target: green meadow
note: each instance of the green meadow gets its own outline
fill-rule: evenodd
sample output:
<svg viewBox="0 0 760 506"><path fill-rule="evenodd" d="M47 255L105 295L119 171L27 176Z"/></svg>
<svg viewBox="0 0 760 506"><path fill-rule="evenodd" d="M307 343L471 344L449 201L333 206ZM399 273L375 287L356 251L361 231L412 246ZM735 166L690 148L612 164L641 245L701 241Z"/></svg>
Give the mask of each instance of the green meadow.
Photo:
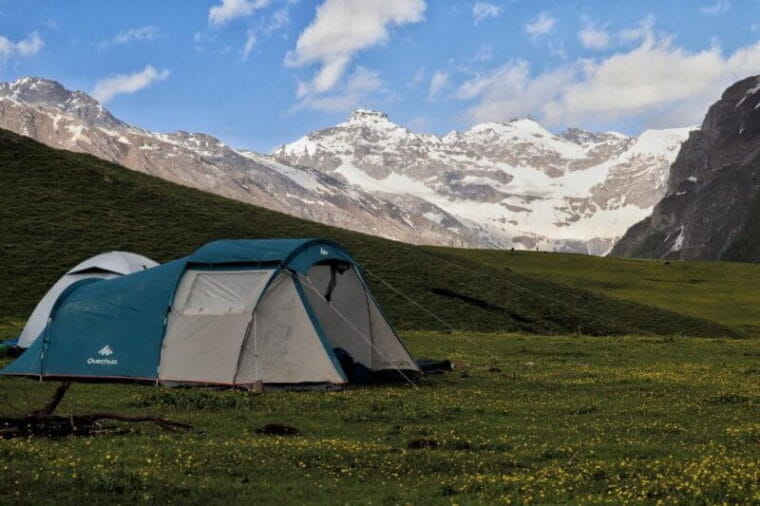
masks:
<svg viewBox="0 0 760 506"><path fill-rule="evenodd" d="M558 254L415 247L320 225L178 186L80 154L54 150L0 130L0 285L0 339L16 336L39 297L69 267L93 254L114 249L132 250L163 261L185 255L206 242L218 238L327 237L345 245L366 268L369 284L415 357L449 358L460 366L449 374L425 376L418 385L352 387L336 392L269 391L262 394L208 389L172 389L141 385L76 383L55 412L61 416L102 412L163 417L193 425L191 430L167 431L150 424L104 423L125 430L82 437L0 439L0 504L424 504L565 503L760 504L760 378L760 294L757 290L760 266L746 264L637 261ZM19 416L45 405L58 383L0 378L0 416ZM257 432L268 423L296 428L299 435L270 435ZM453 326L454 332L410 302L401 292Z"/></svg>
<svg viewBox="0 0 760 506"><path fill-rule="evenodd" d="M518 334L453 334L410 331L402 336L416 356L446 356L462 361L464 367L446 375L426 377L416 389L408 385L353 388L340 392L269 392L260 395L195 389L177 390L144 386L75 384L57 413L111 411L126 414L153 414L193 424L194 430L170 433L148 425L131 427L128 434L58 439L31 438L0 441L0 503L67 504L141 503L154 504L418 504L587 503L743 504L760 502L760 340L642 337L540 337ZM25 411L45 403L55 384L3 379L0 413ZM263 436L255 431L270 422L299 428L301 436Z"/></svg>
<svg viewBox="0 0 760 506"><path fill-rule="evenodd" d="M741 330L755 336L760 335L760 265L728 262L692 262L592 257L584 255L509 251L446 249L448 253L476 262L482 266L532 276L568 286L620 299L653 306L682 314L706 319Z"/></svg>

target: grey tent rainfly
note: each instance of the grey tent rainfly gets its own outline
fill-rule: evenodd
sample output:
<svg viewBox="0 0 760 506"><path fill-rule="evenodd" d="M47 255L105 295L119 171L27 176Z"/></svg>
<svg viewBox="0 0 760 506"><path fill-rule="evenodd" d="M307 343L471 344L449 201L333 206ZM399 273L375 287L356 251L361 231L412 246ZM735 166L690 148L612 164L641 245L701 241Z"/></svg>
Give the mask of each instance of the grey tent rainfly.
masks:
<svg viewBox="0 0 760 506"><path fill-rule="evenodd" d="M256 385L340 385L372 375L399 375L408 380L421 371L396 334L368 288L359 265L348 252L333 242L316 239L266 240L222 240L207 244L186 257L133 274L104 280L90 278L77 281L63 291L53 305L48 324L29 348L0 374L32 377L147 381L165 385L223 385L249 389Z"/></svg>
<svg viewBox="0 0 760 506"><path fill-rule="evenodd" d="M94 256L76 265L57 281L40 300L18 337L16 345L21 348L28 348L41 333L48 321L51 309L59 297L68 286L82 279L91 278L97 278L108 279L141 271L159 265L154 261L141 255L129 252L113 251Z"/></svg>

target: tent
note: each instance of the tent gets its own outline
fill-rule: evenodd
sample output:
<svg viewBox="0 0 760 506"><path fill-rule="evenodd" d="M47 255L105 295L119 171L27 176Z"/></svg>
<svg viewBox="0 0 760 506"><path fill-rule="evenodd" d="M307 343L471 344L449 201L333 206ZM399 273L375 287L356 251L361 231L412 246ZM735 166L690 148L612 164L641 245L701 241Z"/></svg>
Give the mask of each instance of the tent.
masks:
<svg viewBox="0 0 760 506"><path fill-rule="evenodd" d="M53 307L51 318L40 339L0 374L36 377L151 381L163 385L191 384L222 385L249 388L262 384L277 385L313 384L342 385L351 378L350 364L373 374L388 373L410 377L420 371L368 289L359 266L347 251L331 241L311 239L285 239L281 240L222 240L207 244L188 256L145 271L104 281L82 280L67 288Z"/></svg>
<svg viewBox="0 0 760 506"><path fill-rule="evenodd" d="M21 348L28 348L41 333L48 321L52 307L66 288L79 280L90 278L108 279L129 274L153 267L158 265L155 261L138 254L120 251L113 251L94 256L80 263L71 269L54 284L42 298L35 308L18 338L16 345Z"/></svg>

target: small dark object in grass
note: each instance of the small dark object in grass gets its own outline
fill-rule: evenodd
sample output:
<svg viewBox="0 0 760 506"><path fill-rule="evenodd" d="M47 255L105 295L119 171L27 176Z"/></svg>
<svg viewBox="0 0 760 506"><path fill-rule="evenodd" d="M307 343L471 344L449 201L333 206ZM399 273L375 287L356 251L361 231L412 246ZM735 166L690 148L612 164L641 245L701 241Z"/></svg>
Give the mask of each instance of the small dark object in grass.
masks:
<svg viewBox="0 0 760 506"><path fill-rule="evenodd" d="M469 378L470 376L471 375L465 372L462 372L460 375L461 378Z"/></svg>
<svg viewBox="0 0 760 506"><path fill-rule="evenodd" d="M302 435L301 431L295 427L279 424L273 423L269 423L256 430L256 434L268 435L285 436L298 436Z"/></svg>
<svg viewBox="0 0 760 506"><path fill-rule="evenodd" d="M441 488L441 495L445 497L451 497L457 495L458 492L457 489L452 486L448 485L446 485Z"/></svg>
<svg viewBox="0 0 760 506"><path fill-rule="evenodd" d="M389 436L391 434L399 434L402 432L403 428L402 426L398 425L397 425L388 431Z"/></svg>
<svg viewBox="0 0 760 506"><path fill-rule="evenodd" d="M408 441L407 449L416 449L437 448L438 446L438 441L431 439L416 439Z"/></svg>
<svg viewBox="0 0 760 506"><path fill-rule="evenodd" d="M590 414L594 413L598 411L598 407L596 406L587 406L585 407L578 407L571 410L570 409L570 414L579 415Z"/></svg>
<svg viewBox="0 0 760 506"><path fill-rule="evenodd" d="M713 398L712 400L714 403L733 404L741 404L748 403L752 398L745 396L732 393L727 394L721 395Z"/></svg>
<svg viewBox="0 0 760 506"><path fill-rule="evenodd" d="M493 367L489 368L488 372L493 373L498 373L502 372L500 368L496 367Z"/></svg>

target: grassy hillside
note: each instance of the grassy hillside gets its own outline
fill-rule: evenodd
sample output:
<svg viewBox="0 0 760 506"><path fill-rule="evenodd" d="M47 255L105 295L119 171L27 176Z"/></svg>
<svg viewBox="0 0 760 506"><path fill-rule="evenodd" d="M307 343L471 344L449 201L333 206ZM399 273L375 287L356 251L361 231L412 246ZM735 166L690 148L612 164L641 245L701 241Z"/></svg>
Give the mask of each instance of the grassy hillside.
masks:
<svg viewBox="0 0 760 506"><path fill-rule="evenodd" d="M24 319L42 294L68 268L91 255L110 250L132 250L163 262L189 253L204 243L219 238L328 237L349 248L370 272L380 276L459 329L543 333L582 333L594 335L645 334L734 335L734 330L707 321L556 284L498 268L490 268L448 252L419 248L316 224L165 182L88 156L53 149L5 131L0 131L0 266L0 318ZM437 329L440 324L370 276L372 288L396 325L404 329Z"/></svg>
<svg viewBox="0 0 760 506"><path fill-rule="evenodd" d="M743 330L754 335L760 335L760 265L741 263L717 262L690 262L592 257L584 255L484 250L461 250L447 249L446 252L488 267L542 278L573 287L706 319Z"/></svg>

